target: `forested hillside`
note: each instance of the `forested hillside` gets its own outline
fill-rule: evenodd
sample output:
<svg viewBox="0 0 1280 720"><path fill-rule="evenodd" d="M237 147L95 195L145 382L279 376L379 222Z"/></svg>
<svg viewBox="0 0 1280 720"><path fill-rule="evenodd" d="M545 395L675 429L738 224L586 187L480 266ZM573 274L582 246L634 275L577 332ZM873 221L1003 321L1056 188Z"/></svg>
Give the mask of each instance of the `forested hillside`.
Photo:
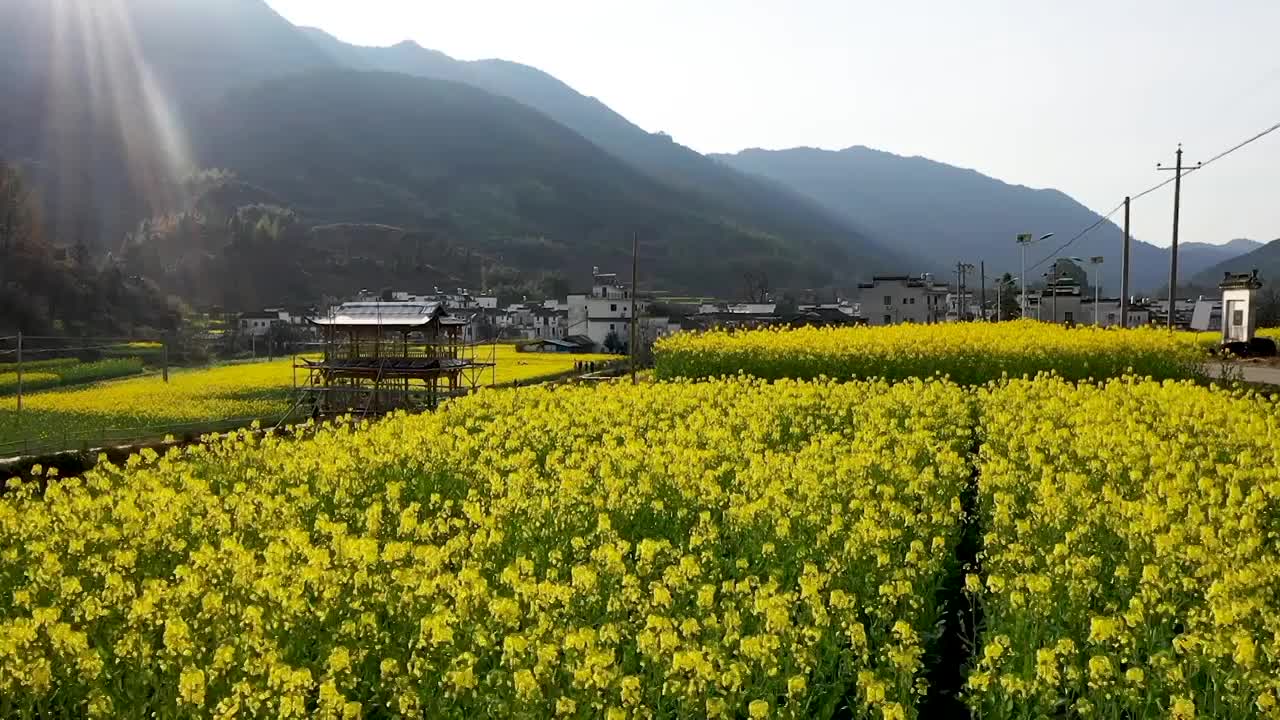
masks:
<svg viewBox="0 0 1280 720"><path fill-rule="evenodd" d="M230 94L192 126L202 164L230 169L242 180L278 196L305 224L374 223L421 231L466 247L500 265L525 270L586 274L591 266L628 263L633 231L645 239L646 275L668 287L734 292L747 271L768 273L775 285L828 286L869 270L838 236L776 236L722 215L719 207L654 180L534 110L463 84L391 73L352 71L317 71L283 78Z"/></svg>
<svg viewBox="0 0 1280 720"><path fill-rule="evenodd" d="M59 247L49 242L43 232L39 208L30 187L17 168L0 161L0 337L23 331L31 334L92 335L142 333L152 336L175 328L180 309L149 280L126 273L119 265L97 261L86 246Z"/></svg>
<svg viewBox="0 0 1280 720"><path fill-rule="evenodd" d="M832 239L857 260L860 269L869 266L892 271L914 261L885 239L871 236L855 221L839 217L789 187L741 172L680 144L667 134L646 132L593 97L584 96L560 80L536 68L503 60L460 61L408 41L387 48L359 47L343 43L320 30L303 29L334 61L355 68L386 70L464 83L527 105L577 133L624 162L738 224L789 239Z"/></svg>
<svg viewBox="0 0 1280 720"><path fill-rule="evenodd" d="M837 287L897 265L896 255L812 203L779 186L740 174L662 137L644 132L603 106L537 70L509 63L443 64L461 72L430 68L431 53L411 44L387 50L387 61L369 62L358 48L344 54L287 23L260 0L128 0L93 4L15 0L0 7L0 90L9 101L0 106L0 156L22 168L37 191L43 234L52 247L83 246L95 260L150 279L194 301L249 307L262 302L317 300L367 285L502 282L513 288L562 283L594 265L618 266L628 261L632 234L642 236L645 281L665 288L737 294L747 273L767 275L773 287ZM292 220L266 233L228 227L228 219L261 206ZM218 168L226 181L192 187L205 168ZM401 71L425 77L350 71L347 67Z"/></svg>

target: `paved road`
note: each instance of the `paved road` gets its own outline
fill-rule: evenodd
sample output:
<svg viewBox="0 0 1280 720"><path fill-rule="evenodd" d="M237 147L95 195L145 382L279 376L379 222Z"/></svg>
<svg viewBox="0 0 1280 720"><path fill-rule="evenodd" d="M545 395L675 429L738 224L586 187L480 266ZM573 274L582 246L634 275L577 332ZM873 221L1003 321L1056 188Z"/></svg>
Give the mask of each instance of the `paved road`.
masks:
<svg viewBox="0 0 1280 720"><path fill-rule="evenodd" d="M1234 366L1242 371L1243 377L1247 382L1280 385L1280 367L1255 365L1256 364L1239 363ZM1210 362L1209 374L1214 377L1220 376L1220 366Z"/></svg>

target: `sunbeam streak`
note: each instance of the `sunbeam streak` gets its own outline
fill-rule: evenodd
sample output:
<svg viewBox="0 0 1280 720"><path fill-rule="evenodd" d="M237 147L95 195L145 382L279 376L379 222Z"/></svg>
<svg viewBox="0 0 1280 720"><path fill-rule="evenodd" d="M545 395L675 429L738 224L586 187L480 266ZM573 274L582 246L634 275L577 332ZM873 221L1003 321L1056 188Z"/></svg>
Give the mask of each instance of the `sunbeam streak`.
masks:
<svg viewBox="0 0 1280 720"><path fill-rule="evenodd" d="M50 69L46 130L57 168L67 190L84 194L79 203L101 207L120 188L102 187L113 179L96 175L95 167L119 167L127 176L114 181L131 189L146 214L167 211L177 202L180 182L192 169L191 151L179 112L146 59L137 38L130 13L123 0L51 0L53 22L49 32ZM120 148L121 157L111 157L113 146Z"/></svg>

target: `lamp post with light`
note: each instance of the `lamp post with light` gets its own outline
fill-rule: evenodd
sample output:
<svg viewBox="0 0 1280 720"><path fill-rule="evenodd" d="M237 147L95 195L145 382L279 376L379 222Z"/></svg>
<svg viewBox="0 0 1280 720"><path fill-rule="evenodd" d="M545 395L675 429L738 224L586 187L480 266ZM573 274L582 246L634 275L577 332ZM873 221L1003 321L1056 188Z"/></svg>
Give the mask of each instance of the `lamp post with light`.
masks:
<svg viewBox="0 0 1280 720"><path fill-rule="evenodd" d="M1100 279L1101 268L1105 259L1103 256L1092 256L1089 260L1090 264L1094 266L1095 271L1094 278L1095 295L1094 310L1094 323L1095 327L1099 326Z"/></svg>
<svg viewBox="0 0 1280 720"><path fill-rule="evenodd" d="M1021 313L1022 317L1026 317L1027 307L1027 294L1025 278L1026 276L1026 249L1028 245L1043 241L1053 237L1055 233L1047 233L1036 239L1033 233L1019 234L1016 241L1020 247L1021 253L1021 276L1022 280L1021 289Z"/></svg>

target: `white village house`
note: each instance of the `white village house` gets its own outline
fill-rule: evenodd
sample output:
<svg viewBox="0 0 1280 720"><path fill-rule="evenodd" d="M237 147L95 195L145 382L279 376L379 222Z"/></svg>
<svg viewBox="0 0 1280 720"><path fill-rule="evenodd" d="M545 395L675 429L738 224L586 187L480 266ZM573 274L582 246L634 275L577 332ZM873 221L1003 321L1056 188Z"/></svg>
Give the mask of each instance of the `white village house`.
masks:
<svg viewBox="0 0 1280 720"><path fill-rule="evenodd" d="M247 336L262 337L267 335L272 327L283 326L307 326L307 316L303 314L296 314L282 308L267 308L257 312L242 313L237 319L237 326L240 334Z"/></svg>
<svg viewBox="0 0 1280 720"><path fill-rule="evenodd" d="M861 313L869 325L893 325L905 323L929 324L945 321L947 313L948 285L934 282L926 276L893 275L874 276L871 282L858 284L858 300Z"/></svg>
<svg viewBox="0 0 1280 720"><path fill-rule="evenodd" d="M620 283L615 273L601 273L596 266L593 270L593 282L590 294L570 294L567 299L567 320L566 335L585 335L598 347L603 348L610 333L614 333L622 344L630 341L632 295L630 286ZM637 298L635 302L637 315L645 313L648 308L648 302Z"/></svg>

